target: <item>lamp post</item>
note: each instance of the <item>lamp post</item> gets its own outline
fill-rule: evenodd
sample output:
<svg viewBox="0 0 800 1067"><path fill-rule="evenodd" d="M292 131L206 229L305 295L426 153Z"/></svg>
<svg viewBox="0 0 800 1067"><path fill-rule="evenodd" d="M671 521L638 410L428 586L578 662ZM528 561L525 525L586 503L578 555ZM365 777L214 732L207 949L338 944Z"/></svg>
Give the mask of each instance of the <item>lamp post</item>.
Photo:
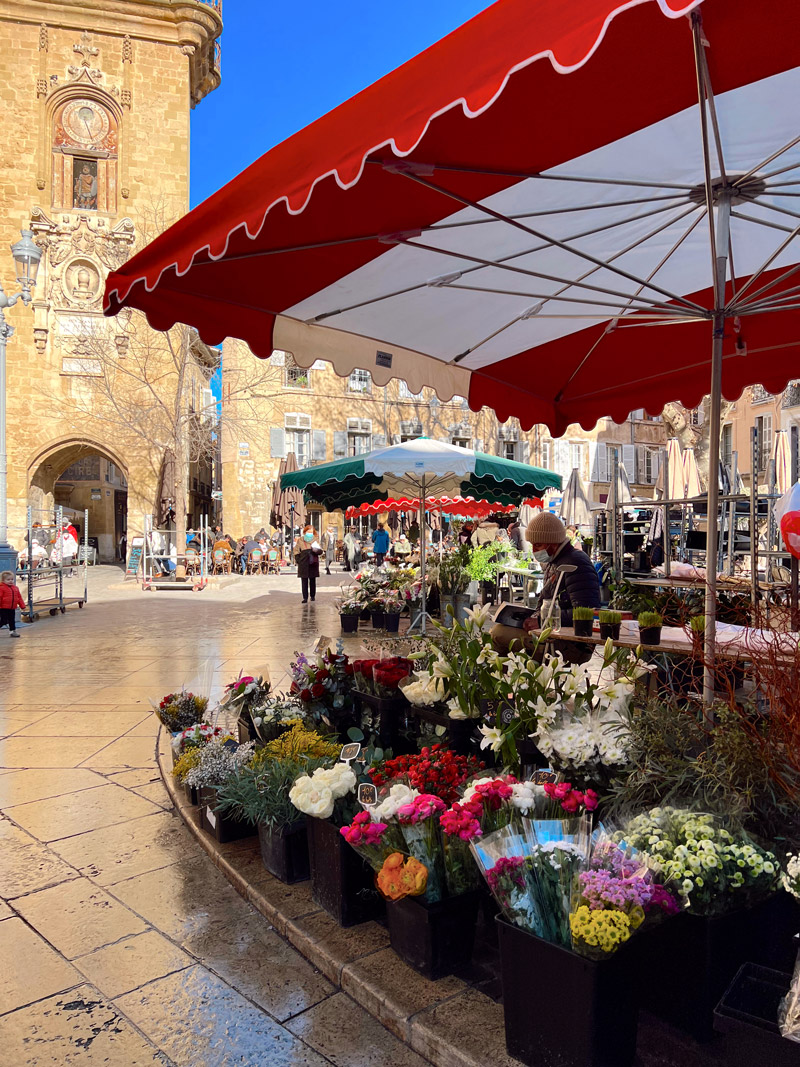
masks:
<svg viewBox="0 0 800 1067"><path fill-rule="evenodd" d="M6 427L6 348L8 339L13 335L14 328L5 321L4 309L13 306L20 298L25 306L30 304L32 297L31 291L35 284L42 252L33 240L33 233L29 230L21 230L21 240L10 246L16 269L16 280L21 290L11 296L6 295L0 282L0 570L16 570L17 552L8 544L7 496L8 498Z"/></svg>

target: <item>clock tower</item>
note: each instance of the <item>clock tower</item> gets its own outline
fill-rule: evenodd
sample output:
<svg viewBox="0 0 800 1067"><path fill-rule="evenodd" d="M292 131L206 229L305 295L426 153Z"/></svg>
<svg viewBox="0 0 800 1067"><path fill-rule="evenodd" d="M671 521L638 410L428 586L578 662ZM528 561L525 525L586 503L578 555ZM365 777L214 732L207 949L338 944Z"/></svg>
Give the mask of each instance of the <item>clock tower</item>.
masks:
<svg viewBox="0 0 800 1067"><path fill-rule="evenodd" d="M136 346L151 346L144 323L103 319L101 302L105 277L141 245L189 208L189 114L220 82L221 0L0 0L0 103L0 283L13 292L13 265L8 249L22 229L31 230L43 254L31 308L18 304L6 314L15 331L7 352L9 540L20 548L29 506L44 526L58 504L79 514L89 508L89 535L97 537L100 559L114 559L123 533L140 528L143 516L157 513L165 462L163 440L143 434L124 395ZM159 402L170 404L171 379L160 374L153 356L153 375L162 379Z"/></svg>

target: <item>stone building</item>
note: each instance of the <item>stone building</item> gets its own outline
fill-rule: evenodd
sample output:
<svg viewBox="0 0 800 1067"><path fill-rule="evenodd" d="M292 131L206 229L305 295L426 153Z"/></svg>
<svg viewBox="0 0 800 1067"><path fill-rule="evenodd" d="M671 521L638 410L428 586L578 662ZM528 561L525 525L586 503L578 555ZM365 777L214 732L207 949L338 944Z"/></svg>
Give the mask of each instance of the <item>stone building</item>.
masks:
<svg viewBox="0 0 800 1067"><path fill-rule="evenodd" d="M28 504L48 512L54 503L90 511L89 532L99 538L101 558L112 558L121 529L134 534L144 514L157 513L164 480L164 452L104 401L96 379L102 377L113 399L126 393L126 363L144 328L134 320L103 320L101 305L105 277L152 235L157 214L175 218L188 210L189 111L220 82L218 38L222 29L221 0L132 0L111 4L96 0L0 0L0 90L4 119L0 140L0 250L17 240L21 228L30 230L44 252L31 308L17 304L7 315L16 332L8 345L9 540L19 542ZM183 390L207 388L213 359L206 350L180 379ZM211 494L211 474L188 473L202 507ZM0 255L0 279L10 283L12 262L7 252ZM167 377L163 388L166 398L179 379Z"/></svg>
<svg viewBox="0 0 800 1067"><path fill-rule="evenodd" d="M329 364L320 360L308 370L295 366L289 353L275 352L269 362L278 369L272 383L269 440L260 445L242 438L228 424L236 418L236 403L225 401L225 381L256 358L242 342L228 339L223 346L222 462L223 514L226 531L234 535L256 529L269 520L272 486L282 459L291 451L300 466L361 454L379 446L425 436L555 470L566 480L573 468L577 468L592 500L602 502L607 498L615 448L629 476L635 496L652 497L658 474L659 452L666 439L662 421L638 410L622 425L603 419L589 433L573 425L561 439L553 439L542 426L524 432L515 419L502 424L488 407L473 413L464 398L441 403L431 389L414 396L403 381L395 381L385 388L376 386L367 371L357 370L347 378L338 377Z"/></svg>

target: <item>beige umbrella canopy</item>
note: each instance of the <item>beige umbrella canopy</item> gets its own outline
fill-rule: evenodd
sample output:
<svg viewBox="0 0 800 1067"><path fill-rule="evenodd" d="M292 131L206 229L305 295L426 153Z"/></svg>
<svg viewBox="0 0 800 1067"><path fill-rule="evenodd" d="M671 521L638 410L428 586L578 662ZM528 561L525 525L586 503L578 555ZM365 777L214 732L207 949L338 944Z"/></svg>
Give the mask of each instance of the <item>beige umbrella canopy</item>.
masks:
<svg viewBox="0 0 800 1067"><path fill-rule="evenodd" d="M674 438L667 441L667 464L669 484L665 487L665 466L661 464L656 485L656 491L661 499L676 500L685 498L685 491L683 458L679 442Z"/></svg>
<svg viewBox="0 0 800 1067"><path fill-rule="evenodd" d="M560 517L566 526L591 526L590 506L577 468L573 468L563 494L560 510Z"/></svg>
<svg viewBox="0 0 800 1067"><path fill-rule="evenodd" d="M291 451L280 463L277 480L273 485L273 504L271 521L276 527L293 526L296 531L306 524L307 513L302 490L294 488L280 489L282 476L298 469L295 454Z"/></svg>
<svg viewBox="0 0 800 1067"><path fill-rule="evenodd" d="M776 434L774 453L775 477L775 491L780 495L786 494L790 484L791 473L790 469L791 463L788 442L788 433L783 429Z"/></svg>
<svg viewBox="0 0 800 1067"><path fill-rule="evenodd" d="M698 468L693 448L687 448L684 453L683 458L684 495L688 499L692 499L700 496L702 492Z"/></svg>

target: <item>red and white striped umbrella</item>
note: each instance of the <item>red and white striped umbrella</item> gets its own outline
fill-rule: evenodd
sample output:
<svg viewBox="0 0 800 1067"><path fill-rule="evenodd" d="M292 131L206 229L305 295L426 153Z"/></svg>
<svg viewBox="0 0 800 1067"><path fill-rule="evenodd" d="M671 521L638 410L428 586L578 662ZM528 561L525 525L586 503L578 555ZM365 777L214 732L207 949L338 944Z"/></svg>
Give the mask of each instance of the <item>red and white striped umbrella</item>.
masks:
<svg viewBox="0 0 800 1067"><path fill-rule="evenodd" d="M425 511L476 517L496 513L507 513L515 510L515 505L493 504L485 500L478 501L473 498L426 497ZM397 500L391 499L365 503L357 507L351 507L346 510L346 518L379 514L392 511L411 512L419 512L419 499L402 498Z"/></svg>

